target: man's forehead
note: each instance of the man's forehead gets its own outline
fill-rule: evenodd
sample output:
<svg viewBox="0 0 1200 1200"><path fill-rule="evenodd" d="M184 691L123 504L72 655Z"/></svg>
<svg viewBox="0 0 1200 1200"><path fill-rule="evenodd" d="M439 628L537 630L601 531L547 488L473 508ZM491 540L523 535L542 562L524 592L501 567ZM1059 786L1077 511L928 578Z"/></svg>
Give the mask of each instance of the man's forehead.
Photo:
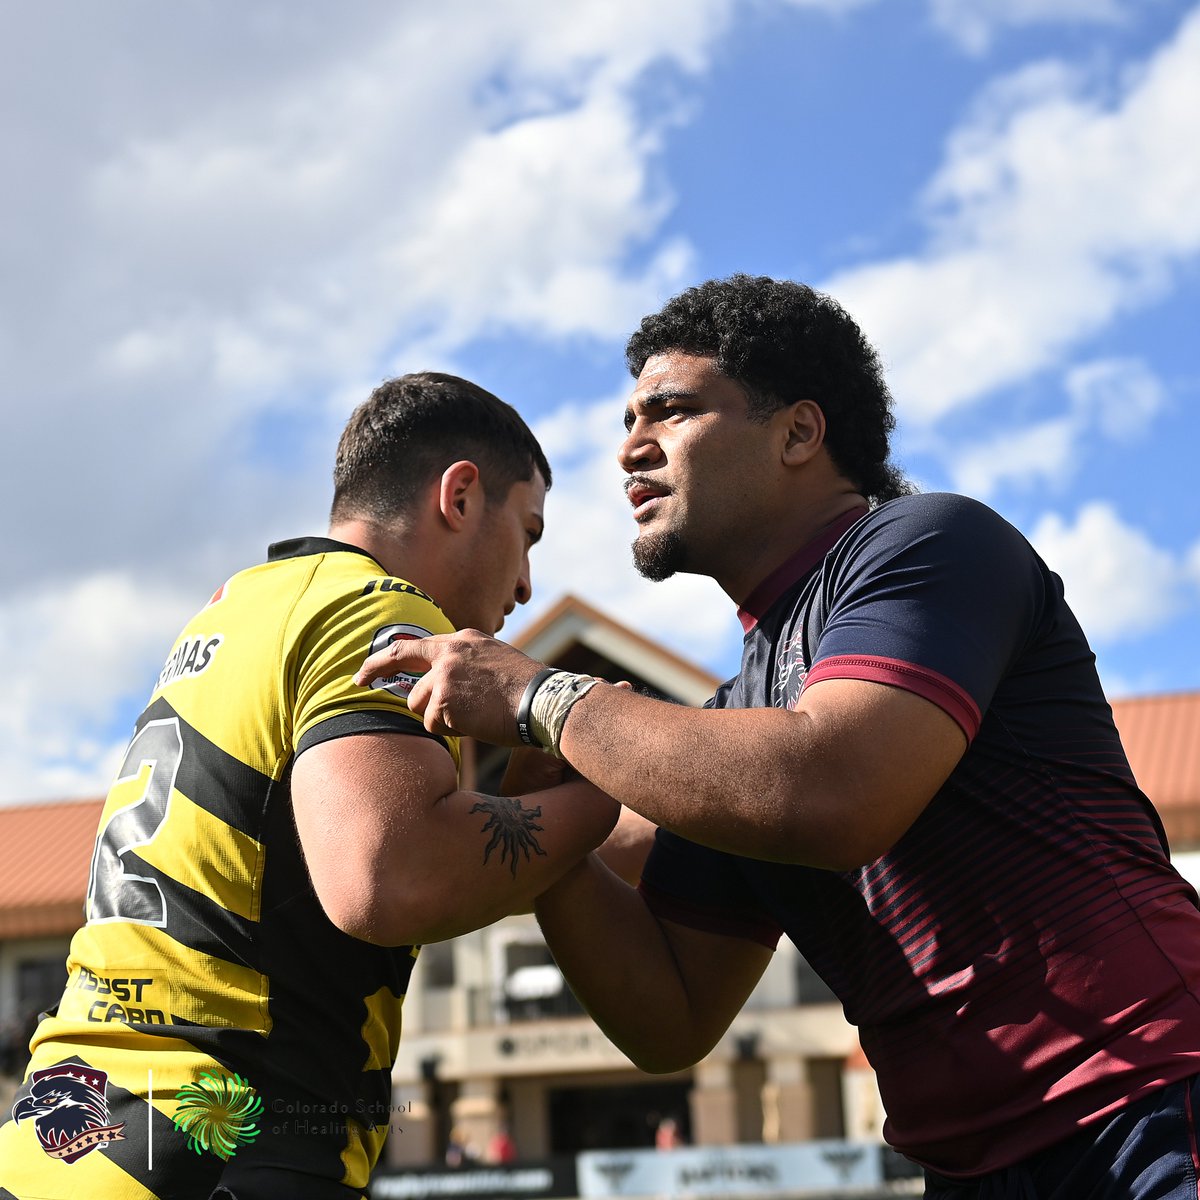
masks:
<svg viewBox="0 0 1200 1200"><path fill-rule="evenodd" d="M648 358L639 374L634 394L645 391L649 392L670 386L676 386L679 381L687 381L693 385L717 378L726 378L717 366L716 359L710 356L688 353L681 351L665 351Z"/></svg>
<svg viewBox="0 0 1200 1200"><path fill-rule="evenodd" d="M715 357L678 351L667 351L647 358L626 406L627 414L636 408L651 407L670 397L696 396L703 392L712 400L719 404L723 400L744 399L745 391L743 387L719 368Z"/></svg>

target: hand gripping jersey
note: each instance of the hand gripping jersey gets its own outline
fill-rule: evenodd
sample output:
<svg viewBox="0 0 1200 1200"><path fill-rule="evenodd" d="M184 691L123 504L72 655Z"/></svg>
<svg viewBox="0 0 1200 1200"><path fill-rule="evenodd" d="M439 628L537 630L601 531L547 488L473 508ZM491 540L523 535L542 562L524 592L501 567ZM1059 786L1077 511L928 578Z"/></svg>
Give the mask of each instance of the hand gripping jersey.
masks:
<svg viewBox="0 0 1200 1200"><path fill-rule="evenodd" d="M1081 630L1063 599L1061 585L1017 531L981 504L951 495L921 495L848 515L759 588L740 614L747 632L741 671L711 702L716 708L794 707L803 690L833 678L865 679L912 691L937 704L960 724L969 742L965 756L913 826L886 855L854 871L838 872L738 858L660 832L642 881L647 902L661 917L774 945L784 931L841 1000L876 1073L888 1116L885 1133L893 1145L945 1175L970 1176L1013 1164L1165 1084L1200 1072L1200 915L1194 890L1170 867L1160 821L1132 777Z"/></svg>
<svg viewBox="0 0 1200 1200"><path fill-rule="evenodd" d="M359 689L351 677L369 653L393 640L453 631L432 600L411 584L387 576L365 552L324 538L273 545L268 562L234 576L183 630L159 676L103 809L88 885L86 925L73 938L63 1000L36 1030L29 1073L0 1139L0 1197L183 1200L208 1197L219 1181L238 1197L345 1198L362 1196L392 1117L390 1073L400 1033L400 1008L418 948L383 948L348 937L328 921L310 884L294 827L287 779L295 754L323 740L376 730L429 736L404 700L413 681L404 675ZM445 743L458 763L457 741Z"/></svg>

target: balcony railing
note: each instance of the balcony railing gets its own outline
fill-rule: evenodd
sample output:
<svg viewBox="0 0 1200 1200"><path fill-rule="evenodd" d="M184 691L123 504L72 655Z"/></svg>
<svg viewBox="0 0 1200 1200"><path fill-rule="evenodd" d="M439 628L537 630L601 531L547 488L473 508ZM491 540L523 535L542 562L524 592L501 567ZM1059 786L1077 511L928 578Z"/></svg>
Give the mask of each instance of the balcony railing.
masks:
<svg viewBox="0 0 1200 1200"><path fill-rule="evenodd" d="M469 988L468 999L469 1022L472 1027L507 1024L551 1018L566 1018L584 1016L584 1009L565 985L560 991L548 995L525 998L513 998L502 989L492 988Z"/></svg>

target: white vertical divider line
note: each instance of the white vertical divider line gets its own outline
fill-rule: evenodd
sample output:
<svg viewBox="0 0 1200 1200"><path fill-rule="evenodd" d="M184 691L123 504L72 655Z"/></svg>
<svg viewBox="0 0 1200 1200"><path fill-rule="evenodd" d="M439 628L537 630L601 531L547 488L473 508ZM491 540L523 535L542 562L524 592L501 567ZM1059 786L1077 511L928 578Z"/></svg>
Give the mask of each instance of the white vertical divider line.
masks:
<svg viewBox="0 0 1200 1200"><path fill-rule="evenodd" d="M151 1171L153 1167L153 1069L148 1067L148 1104L147 1127L147 1170Z"/></svg>

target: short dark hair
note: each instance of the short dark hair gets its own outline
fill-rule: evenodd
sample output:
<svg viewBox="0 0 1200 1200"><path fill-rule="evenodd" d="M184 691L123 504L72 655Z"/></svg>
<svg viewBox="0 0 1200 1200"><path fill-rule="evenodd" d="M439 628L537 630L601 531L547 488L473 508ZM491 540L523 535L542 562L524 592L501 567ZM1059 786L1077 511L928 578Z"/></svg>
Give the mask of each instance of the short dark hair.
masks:
<svg viewBox="0 0 1200 1200"><path fill-rule="evenodd" d="M658 313L646 316L627 343L626 360L635 379L651 356L673 350L713 358L721 371L746 389L751 417L764 420L780 408L805 398L818 404L826 417L826 446L837 469L875 504L915 490L889 458L889 437L895 426L891 397L877 354L848 313L832 298L800 283L738 274L727 279L707 281L672 298Z"/></svg>
<svg viewBox="0 0 1200 1200"><path fill-rule="evenodd" d="M477 464L488 504L504 501L514 483L530 480L537 469L550 487L551 468L536 438L515 409L489 392L463 378L424 371L386 380L353 412L339 440L334 469L333 519L364 517L382 522L408 510L422 489L456 460L467 459Z"/></svg>

